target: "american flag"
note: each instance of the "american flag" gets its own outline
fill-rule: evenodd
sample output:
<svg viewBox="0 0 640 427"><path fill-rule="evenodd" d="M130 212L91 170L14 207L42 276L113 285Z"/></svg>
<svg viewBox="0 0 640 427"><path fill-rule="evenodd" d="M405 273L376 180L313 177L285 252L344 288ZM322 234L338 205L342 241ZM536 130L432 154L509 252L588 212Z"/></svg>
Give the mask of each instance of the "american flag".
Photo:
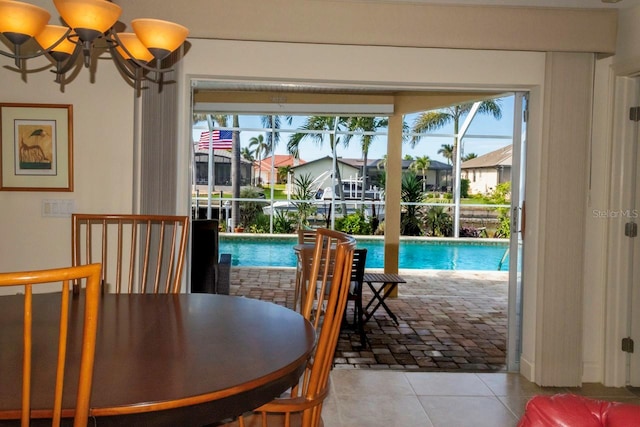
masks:
<svg viewBox="0 0 640 427"><path fill-rule="evenodd" d="M198 144L198 149L203 150L208 150L210 138L210 134L212 135L213 145L213 149L232 149L232 130L215 130L210 132L208 131L202 132Z"/></svg>

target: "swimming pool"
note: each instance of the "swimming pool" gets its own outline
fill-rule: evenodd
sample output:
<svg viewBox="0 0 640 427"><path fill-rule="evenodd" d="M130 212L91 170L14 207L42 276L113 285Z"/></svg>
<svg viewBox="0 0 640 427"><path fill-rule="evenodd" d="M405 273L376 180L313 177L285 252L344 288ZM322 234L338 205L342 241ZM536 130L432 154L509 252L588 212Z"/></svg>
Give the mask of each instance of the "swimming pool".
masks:
<svg viewBox="0 0 640 427"><path fill-rule="evenodd" d="M509 243L503 240L469 239L438 239L420 238L406 239L400 240L399 269L477 270L498 271ZM296 267L296 258L293 247L297 242L297 238L288 236L280 237L257 235L227 235L221 234L219 240L219 253L230 253L232 257L232 265L243 267ZM383 268L384 251L382 238L357 237L357 247L368 249L366 268ZM508 269L508 257L502 263L501 271Z"/></svg>

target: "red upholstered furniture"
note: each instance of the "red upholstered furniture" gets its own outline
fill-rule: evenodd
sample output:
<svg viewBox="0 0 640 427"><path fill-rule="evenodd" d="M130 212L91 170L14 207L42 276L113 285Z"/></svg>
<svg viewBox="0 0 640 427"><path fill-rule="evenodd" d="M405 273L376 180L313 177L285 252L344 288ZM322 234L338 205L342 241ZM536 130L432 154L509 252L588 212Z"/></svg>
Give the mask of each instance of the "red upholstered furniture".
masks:
<svg viewBox="0 0 640 427"><path fill-rule="evenodd" d="M640 405L629 404L592 399L572 394L557 394L549 396L541 395L533 397L527 404L524 415L519 422L518 427L620 427L640 426Z"/></svg>

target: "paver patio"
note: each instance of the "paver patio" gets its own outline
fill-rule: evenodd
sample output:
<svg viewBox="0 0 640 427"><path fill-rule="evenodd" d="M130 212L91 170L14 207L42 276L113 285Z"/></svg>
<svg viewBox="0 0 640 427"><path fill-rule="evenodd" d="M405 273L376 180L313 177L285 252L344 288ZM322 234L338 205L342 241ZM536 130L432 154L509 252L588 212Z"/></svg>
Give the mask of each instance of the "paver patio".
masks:
<svg viewBox="0 0 640 427"><path fill-rule="evenodd" d="M488 372L505 370L506 349L508 273L487 271L403 270L399 272L408 283L400 285L398 297L386 301L398 318L399 324L395 324L381 308L364 326L370 345L365 348L361 347L359 336L355 331L347 329L342 330L335 357L335 368L358 368L427 371ZM232 267L230 294L271 301L281 305L292 306L295 275L295 268L264 268ZM365 303L372 295L365 283L363 294ZM353 305L349 304L347 318L352 319ZM368 272L382 271L367 268Z"/></svg>

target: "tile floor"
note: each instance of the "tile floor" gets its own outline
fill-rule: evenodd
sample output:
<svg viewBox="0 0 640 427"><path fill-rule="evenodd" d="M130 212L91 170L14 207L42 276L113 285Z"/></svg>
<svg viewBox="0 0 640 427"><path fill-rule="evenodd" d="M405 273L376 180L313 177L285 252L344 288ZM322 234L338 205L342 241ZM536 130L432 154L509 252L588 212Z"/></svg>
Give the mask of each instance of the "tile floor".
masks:
<svg viewBox="0 0 640 427"><path fill-rule="evenodd" d="M331 392L324 406L322 416L326 427L515 427L528 399L536 394L549 394L570 392L600 399L640 404L640 395L631 390L623 388L607 388L597 384L586 384L579 388L543 388L527 381L518 374L506 373L403 372L390 370L352 369L335 369L331 373Z"/></svg>

